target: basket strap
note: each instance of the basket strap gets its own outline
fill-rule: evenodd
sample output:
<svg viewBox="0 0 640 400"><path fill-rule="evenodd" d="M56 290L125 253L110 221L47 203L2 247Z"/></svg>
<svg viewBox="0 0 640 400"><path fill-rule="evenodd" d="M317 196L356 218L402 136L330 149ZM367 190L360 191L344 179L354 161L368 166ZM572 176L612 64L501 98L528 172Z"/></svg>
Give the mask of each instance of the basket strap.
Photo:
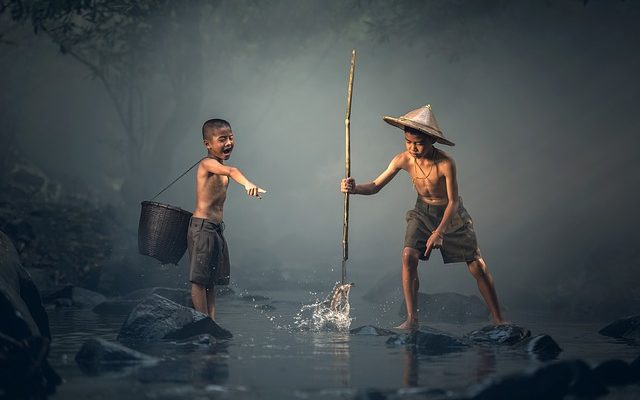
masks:
<svg viewBox="0 0 640 400"><path fill-rule="evenodd" d="M201 159L200 159L183 173L175 179L168 185L153 197L151 200L152 201L165 191L180 179L185 175L203 160L206 158L210 158L209 157L205 157Z"/></svg>

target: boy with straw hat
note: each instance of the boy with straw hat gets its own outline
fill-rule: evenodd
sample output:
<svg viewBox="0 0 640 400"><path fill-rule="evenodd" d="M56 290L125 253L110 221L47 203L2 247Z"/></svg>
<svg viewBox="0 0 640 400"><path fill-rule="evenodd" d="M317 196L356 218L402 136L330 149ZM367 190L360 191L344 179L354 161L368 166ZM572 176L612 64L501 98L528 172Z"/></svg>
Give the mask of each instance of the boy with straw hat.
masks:
<svg viewBox="0 0 640 400"><path fill-rule="evenodd" d="M444 263L465 262L470 272L477 281L479 290L487 305L495 325L504 323L501 313L492 277L488 270L479 249L471 217L465 209L458 194L455 161L445 152L433 146L436 142L453 147L454 143L445 138L436 120L430 105L426 105L397 118L388 116L383 117L384 121L404 131L406 151L398 154L393 158L385 171L372 181L364 184L356 184L353 177L341 180L341 191L345 193L367 195L375 194L394 178L400 170L405 170L411 178L418 195L415 207L406 214L407 226L402 257L402 284L407 314L407 320L396 328L403 329L413 329L418 327L417 308L417 298L419 286L417 267L420 260L428 260L433 249L440 249Z"/></svg>

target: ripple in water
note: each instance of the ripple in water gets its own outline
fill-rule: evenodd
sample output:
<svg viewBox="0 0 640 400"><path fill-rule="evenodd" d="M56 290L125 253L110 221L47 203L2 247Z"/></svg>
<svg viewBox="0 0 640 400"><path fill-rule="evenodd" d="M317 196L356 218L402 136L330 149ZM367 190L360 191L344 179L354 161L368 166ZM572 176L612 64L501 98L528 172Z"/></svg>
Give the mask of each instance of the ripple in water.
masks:
<svg viewBox="0 0 640 400"><path fill-rule="evenodd" d="M353 284L349 283L345 284L337 282L332 291L326 299L321 301L317 300L314 304L303 305L299 312L294 316L294 329L318 332L330 332L334 331L343 332L349 330L352 319L350 316L349 291Z"/></svg>

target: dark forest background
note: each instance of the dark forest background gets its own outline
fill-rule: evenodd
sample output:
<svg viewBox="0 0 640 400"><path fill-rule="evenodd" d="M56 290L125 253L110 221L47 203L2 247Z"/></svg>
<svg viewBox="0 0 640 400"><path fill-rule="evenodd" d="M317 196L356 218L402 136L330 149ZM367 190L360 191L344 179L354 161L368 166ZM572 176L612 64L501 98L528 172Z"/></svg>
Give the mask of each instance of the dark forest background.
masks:
<svg viewBox="0 0 640 400"><path fill-rule="evenodd" d="M640 102L639 1L268 1L160 0L0 1L0 6L0 148L2 184L0 225L17 243L25 264L43 282L80 284L105 288L105 274L119 269L142 285L152 283L154 271L174 272L135 254L139 202L150 198L205 153L199 131L203 121L216 116L230 121L236 134L236 148L230 161L269 192L262 202L249 198L232 182L225 212L235 282L241 286L298 286L328 289L339 276L342 205L338 184L344 172L343 126L348 64L352 47L358 52L352 116L352 173L358 182L374 178L403 147L400 131L383 123L382 115L399 115L430 102L446 136L457 144L450 151L457 163L460 192L476 224L480 244L506 308L545 310L559 317L606 319L638 311L640 272L638 218L640 124L636 112ZM409 179L401 175L377 196L352 198L349 274L361 294L376 288L381 297L398 286L405 211L416 201ZM476 293L475 284L463 265L443 266L438 257L420 270L424 290ZM192 211L194 200L194 175L188 175L158 199Z"/></svg>

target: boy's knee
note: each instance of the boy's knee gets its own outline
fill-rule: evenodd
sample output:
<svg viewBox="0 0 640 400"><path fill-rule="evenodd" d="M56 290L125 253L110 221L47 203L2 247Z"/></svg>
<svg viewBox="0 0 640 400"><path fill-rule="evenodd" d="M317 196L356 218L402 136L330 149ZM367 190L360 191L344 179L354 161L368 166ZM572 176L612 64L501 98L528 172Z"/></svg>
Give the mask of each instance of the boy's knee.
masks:
<svg viewBox="0 0 640 400"><path fill-rule="evenodd" d="M486 265L482 259L477 259L468 263L468 267L470 272L473 276L478 278L487 275L488 271Z"/></svg>
<svg viewBox="0 0 640 400"><path fill-rule="evenodd" d="M417 265L419 261L419 251L415 249L409 247L405 247L402 253L402 257L403 265L408 266L417 266Z"/></svg>

